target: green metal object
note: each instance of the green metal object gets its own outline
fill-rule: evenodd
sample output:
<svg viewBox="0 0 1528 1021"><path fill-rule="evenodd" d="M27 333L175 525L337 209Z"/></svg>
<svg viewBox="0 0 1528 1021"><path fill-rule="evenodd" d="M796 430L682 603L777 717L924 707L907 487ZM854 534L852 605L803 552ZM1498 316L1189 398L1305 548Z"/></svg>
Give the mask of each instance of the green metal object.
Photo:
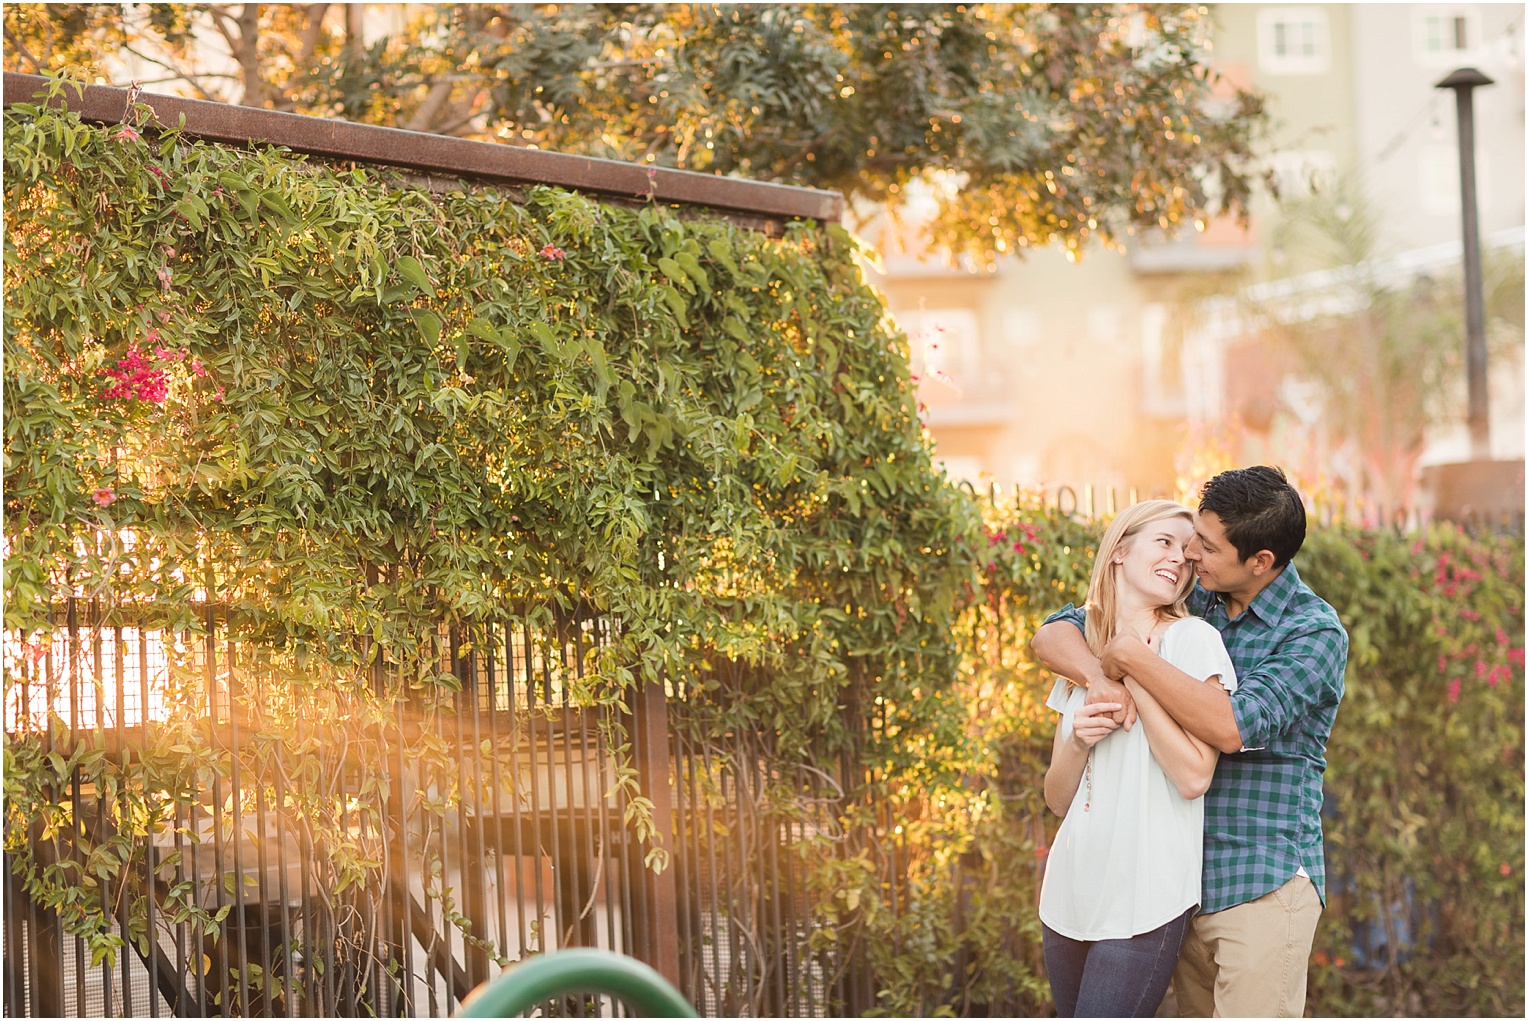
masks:
<svg viewBox="0 0 1528 1021"><path fill-rule="evenodd" d="M515 1016L548 999L581 994L603 994L615 997L649 1017L694 1018L699 1016L685 998L654 969L630 957L597 949L571 949L538 955L520 963L497 978L479 987L463 1003L457 1018L503 1018Z"/></svg>

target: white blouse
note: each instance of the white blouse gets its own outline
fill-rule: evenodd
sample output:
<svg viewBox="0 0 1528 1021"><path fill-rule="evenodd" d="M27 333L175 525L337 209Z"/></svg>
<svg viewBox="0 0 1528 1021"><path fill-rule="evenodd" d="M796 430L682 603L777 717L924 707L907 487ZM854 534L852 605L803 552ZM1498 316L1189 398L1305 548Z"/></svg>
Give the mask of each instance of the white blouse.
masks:
<svg viewBox="0 0 1528 1021"><path fill-rule="evenodd" d="M1072 939L1088 941L1125 938L1154 930L1200 902L1203 849L1203 799L1185 800L1151 754L1144 719L1128 730L1118 729L1092 748L1090 810L1083 811L1090 794L1087 776L1082 780L1050 850L1039 905L1040 919L1054 931ZM1228 693L1236 688L1234 668L1217 629L1198 617L1187 617L1172 624L1162 637L1159 653L1167 662L1201 681L1216 675ZM1046 705L1061 713L1062 740L1070 738L1075 711L1084 703L1085 689L1058 678Z"/></svg>

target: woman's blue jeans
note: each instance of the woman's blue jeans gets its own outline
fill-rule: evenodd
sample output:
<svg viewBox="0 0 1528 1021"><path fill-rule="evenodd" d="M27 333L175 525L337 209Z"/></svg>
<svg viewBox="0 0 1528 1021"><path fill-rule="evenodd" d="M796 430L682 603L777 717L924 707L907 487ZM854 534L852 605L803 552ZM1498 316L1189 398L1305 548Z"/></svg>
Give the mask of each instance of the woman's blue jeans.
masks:
<svg viewBox="0 0 1528 1021"><path fill-rule="evenodd" d="M1154 930L1128 938L1098 941L1075 941L1042 925L1045 962L1058 1017L1153 1017L1166 993L1194 912L1192 908L1180 916Z"/></svg>

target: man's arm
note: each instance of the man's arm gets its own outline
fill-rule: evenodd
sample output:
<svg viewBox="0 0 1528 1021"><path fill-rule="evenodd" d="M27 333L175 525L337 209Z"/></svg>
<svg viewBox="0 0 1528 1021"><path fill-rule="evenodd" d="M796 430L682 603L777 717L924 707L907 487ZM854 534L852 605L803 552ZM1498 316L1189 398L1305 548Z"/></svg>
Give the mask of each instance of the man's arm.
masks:
<svg viewBox="0 0 1528 1021"><path fill-rule="evenodd" d="M1123 724L1127 730L1135 724L1137 713L1133 698L1123 684L1108 675L1102 668L1099 660L1088 647L1082 631L1067 618L1052 618L1036 631L1031 641L1031 650L1039 662L1053 673L1071 680L1087 689L1085 704L1091 705L1102 702L1119 703L1123 708L1114 713L1115 722Z"/></svg>
<svg viewBox="0 0 1528 1021"><path fill-rule="evenodd" d="M1234 706L1245 748L1262 748L1302 726L1320 706L1337 704L1342 697L1349 644L1346 632L1336 623L1293 634L1282 640L1276 649L1245 676L1239 676Z"/></svg>
<svg viewBox="0 0 1528 1021"><path fill-rule="evenodd" d="M1173 666L1133 635L1121 635L1112 640L1105 648L1099 668L1107 675L1130 677L1155 698L1167 712L1190 734L1223 753L1240 752L1244 746L1229 695L1219 683L1206 683Z"/></svg>

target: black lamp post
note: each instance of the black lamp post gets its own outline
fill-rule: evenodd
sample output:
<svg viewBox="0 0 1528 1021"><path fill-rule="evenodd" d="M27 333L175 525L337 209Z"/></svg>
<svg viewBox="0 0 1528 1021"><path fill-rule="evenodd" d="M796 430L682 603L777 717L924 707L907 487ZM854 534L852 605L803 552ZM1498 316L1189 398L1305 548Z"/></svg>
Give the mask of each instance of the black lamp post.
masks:
<svg viewBox="0 0 1528 1021"><path fill-rule="evenodd" d="M1493 84L1494 80L1474 68L1460 68L1436 84L1437 88L1454 90L1456 99L1462 209L1462 224L1466 322L1466 356L1468 391L1468 422L1472 460L1487 460L1490 456L1488 400L1483 289L1476 192L1473 93L1474 88Z"/></svg>

